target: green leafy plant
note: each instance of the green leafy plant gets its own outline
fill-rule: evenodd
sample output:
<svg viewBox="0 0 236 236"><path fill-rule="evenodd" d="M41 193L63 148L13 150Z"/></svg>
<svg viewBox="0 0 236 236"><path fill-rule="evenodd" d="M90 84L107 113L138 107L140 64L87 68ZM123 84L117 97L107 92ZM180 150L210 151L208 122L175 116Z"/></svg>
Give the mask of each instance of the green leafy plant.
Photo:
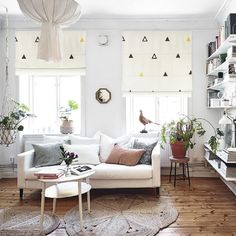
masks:
<svg viewBox="0 0 236 236"><path fill-rule="evenodd" d="M216 152L219 144L219 138L224 135L222 131L217 128L216 130L211 123L207 120L203 118L191 118L187 116L183 116L185 117L180 118L177 120L172 120L171 122L164 124L161 128L161 146L163 149L165 143L167 143L167 138L171 144L173 144L178 141L180 141L184 142L184 144L187 151L188 148L193 149L194 145L196 144L192 139L195 134L199 136L199 137L203 136L206 132L203 126L201 121L205 121L206 122L212 127L214 131L214 135L210 137L208 143L214 153Z"/></svg>
<svg viewBox="0 0 236 236"><path fill-rule="evenodd" d="M0 118L0 128L6 130L13 130L22 131L24 130L24 126L22 125L21 124L22 121L29 116L31 115L27 112L29 112L29 109L25 104L14 101L16 100L11 99L11 106L10 110L7 115L1 115Z"/></svg>
<svg viewBox="0 0 236 236"><path fill-rule="evenodd" d="M73 100L68 100L67 106L65 107L60 107L59 112L59 118L63 120L69 121L70 117L72 113L72 111L77 110L79 106L78 107L78 103Z"/></svg>

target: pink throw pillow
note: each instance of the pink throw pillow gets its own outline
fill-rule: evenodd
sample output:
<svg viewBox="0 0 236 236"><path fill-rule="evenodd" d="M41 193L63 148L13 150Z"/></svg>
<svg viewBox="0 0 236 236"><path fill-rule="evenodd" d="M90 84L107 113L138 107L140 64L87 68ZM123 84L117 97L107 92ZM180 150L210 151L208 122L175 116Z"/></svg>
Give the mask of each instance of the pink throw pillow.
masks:
<svg viewBox="0 0 236 236"><path fill-rule="evenodd" d="M115 145L107 160L106 159L106 163L111 164L118 164L132 166L136 165L140 159L142 155L145 151L144 149L127 149L123 148L118 145Z"/></svg>

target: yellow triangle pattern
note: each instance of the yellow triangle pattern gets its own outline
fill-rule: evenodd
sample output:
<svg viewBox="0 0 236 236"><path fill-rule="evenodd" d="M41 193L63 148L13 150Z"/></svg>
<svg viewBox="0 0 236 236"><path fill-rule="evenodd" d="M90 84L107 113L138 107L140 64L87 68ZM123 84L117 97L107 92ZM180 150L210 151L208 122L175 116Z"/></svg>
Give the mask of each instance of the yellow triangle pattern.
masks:
<svg viewBox="0 0 236 236"><path fill-rule="evenodd" d="M83 37L81 37L80 40L81 44L82 43L85 41Z"/></svg>
<svg viewBox="0 0 236 236"><path fill-rule="evenodd" d="M186 40L186 42L191 42L191 40L189 36L188 36Z"/></svg>
<svg viewBox="0 0 236 236"><path fill-rule="evenodd" d="M140 72L139 77L144 77L144 73L142 72Z"/></svg>

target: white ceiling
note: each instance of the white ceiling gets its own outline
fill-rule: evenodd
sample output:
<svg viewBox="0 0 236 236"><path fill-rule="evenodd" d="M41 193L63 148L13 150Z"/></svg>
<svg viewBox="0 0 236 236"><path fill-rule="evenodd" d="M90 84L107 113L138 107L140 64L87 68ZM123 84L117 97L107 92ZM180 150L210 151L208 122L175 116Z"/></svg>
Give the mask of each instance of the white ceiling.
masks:
<svg viewBox="0 0 236 236"><path fill-rule="evenodd" d="M82 18L158 18L201 18L214 18L219 10L225 3L231 0L76 0L80 3L82 10ZM7 7L11 15L22 15L18 5L17 0L0 0L0 4ZM3 14L4 13L4 9L0 6L0 13Z"/></svg>

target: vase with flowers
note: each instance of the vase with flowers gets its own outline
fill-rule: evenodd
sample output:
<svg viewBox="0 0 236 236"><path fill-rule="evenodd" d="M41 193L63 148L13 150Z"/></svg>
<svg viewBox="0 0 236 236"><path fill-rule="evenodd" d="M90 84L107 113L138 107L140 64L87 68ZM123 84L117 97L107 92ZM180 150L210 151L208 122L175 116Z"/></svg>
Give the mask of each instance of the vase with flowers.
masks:
<svg viewBox="0 0 236 236"><path fill-rule="evenodd" d="M66 165L65 176L70 176L71 174L71 167L70 167L74 159L78 158L78 155L73 152L69 152L65 150L63 146L60 147L62 154L63 158L62 159L65 163Z"/></svg>

